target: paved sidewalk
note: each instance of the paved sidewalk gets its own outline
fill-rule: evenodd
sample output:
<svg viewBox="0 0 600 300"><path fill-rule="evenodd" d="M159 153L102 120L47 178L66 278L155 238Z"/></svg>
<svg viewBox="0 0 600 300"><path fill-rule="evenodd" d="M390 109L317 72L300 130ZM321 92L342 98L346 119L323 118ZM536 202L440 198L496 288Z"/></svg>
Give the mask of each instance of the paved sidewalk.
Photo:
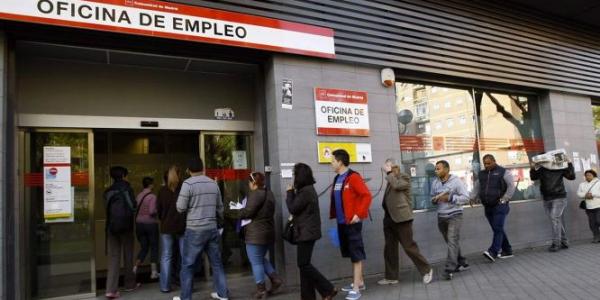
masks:
<svg viewBox="0 0 600 300"><path fill-rule="evenodd" d="M470 257L471 270L457 273L452 281L445 281L440 278L442 265L435 265L434 281L426 286L422 284L420 275L414 270L408 270L400 274L400 284L382 287L375 283L382 277L376 276L366 279L367 288L361 299L387 299L391 300L406 299L459 299L463 300L470 299L476 300L537 299L551 300L556 299L600 299L600 244L580 243L557 253L548 253L545 248L527 249L516 252L515 257L490 263L481 256ZM178 294L161 294L157 285L145 285L141 290L131 294L124 294L122 299L130 300L167 300ZM249 299L254 287L248 278L232 278L228 280L231 291L231 299ZM276 300L300 299L297 287L288 287L279 294L268 299ZM195 286L197 291L194 295L195 300L209 299L211 285L205 282L201 282ZM335 281L336 286L340 287L349 281ZM345 294L341 293L336 299L344 299Z"/></svg>

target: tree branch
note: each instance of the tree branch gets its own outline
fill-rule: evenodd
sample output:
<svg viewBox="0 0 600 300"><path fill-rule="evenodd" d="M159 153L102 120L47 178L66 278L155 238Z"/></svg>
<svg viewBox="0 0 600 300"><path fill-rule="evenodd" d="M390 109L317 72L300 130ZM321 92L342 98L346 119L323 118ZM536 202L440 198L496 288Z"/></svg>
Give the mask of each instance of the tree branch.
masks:
<svg viewBox="0 0 600 300"><path fill-rule="evenodd" d="M519 100L518 96L509 96L513 101L519 108L522 112L523 114L527 113L527 109L523 106Z"/></svg>
<svg viewBox="0 0 600 300"><path fill-rule="evenodd" d="M486 91L486 95L489 97L496 107L497 112L501 113L504 118L511 123L518 129L520 130L522 125L520 121L516 119L513 115L506 110L498 100L491 93L487 92Z"/></svg>

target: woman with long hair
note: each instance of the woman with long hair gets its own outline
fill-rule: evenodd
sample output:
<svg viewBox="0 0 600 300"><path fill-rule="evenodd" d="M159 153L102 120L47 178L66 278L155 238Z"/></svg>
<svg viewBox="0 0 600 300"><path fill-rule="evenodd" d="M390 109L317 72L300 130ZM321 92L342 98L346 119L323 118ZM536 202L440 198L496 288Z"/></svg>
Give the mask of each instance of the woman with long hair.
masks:
<svg viewBox="0 0 600 300"><path fill-rule="evenodd" d="M321 225L320 212L317 193L314 187L315 182L311 168L307 165L303 163L297 163L293 169L293 185L288 186L286 202L289 212L293 217L295 232L295 239L297 243L297 265L300 271L301 295L301 299L306 300L311 300L316 299L315 288L324 299L333 299L338 293L331 282L326 279L311 263L312 254L316 241L321 238Z"/></svg>
<svg viewBox="0 0 600 300"><path fill-rule="evenodd" d="M179 255L179 251L175 251L175 249L181 249L182 239L182 235L185 230L185 217L177 211L176 204L181 184L181 180L179 170L177 166L171 166L164 176L164 184L161 188L158 194L157 205L157 211L160 222L160 238L162 250L160 268L160 291L166 293L171 291L171 286L172 278L177 276L177 263ZM175 265L175 272L171 271Z"/></svg>
<svg viewBox="0 0 600 300"><path fill-rule="evenodd" d="M267 295L265 274L271 279L271 289L268 293L275 293L282 284L282 281L276 273L271 263L265 256L274 243L274 226L275 198L272 192L266 189L265 184L265 174L258 172L254 172L249 175L248 181L249 191L247 197L246 206L239 210L237 217L246 221L242 223L242 229L246 247L246 251L251 264L253 274L257 287L256 293L254 295L254 299L261 299ZM249 219L250 223L244 225Z"/></svg>

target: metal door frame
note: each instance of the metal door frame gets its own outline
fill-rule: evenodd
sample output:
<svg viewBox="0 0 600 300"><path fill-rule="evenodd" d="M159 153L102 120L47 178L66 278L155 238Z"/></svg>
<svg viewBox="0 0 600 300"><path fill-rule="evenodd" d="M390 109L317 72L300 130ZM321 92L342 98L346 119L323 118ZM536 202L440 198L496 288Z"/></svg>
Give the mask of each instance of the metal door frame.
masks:
<svg viewBox="0 0 600 300"><path fill-rule="evenodd" d="M29 249L29 230L30 222L28 206L24 181L25 171L30 169L30 164L29 160L31 147L30 133L34 132L45 133L57 132L58 133L88 133L88 177L89 203L88 207L90 219L91 251L90 257L91 281L91 291L86 293L50 298L42 298L48 300L63 299L68 300L72 299L95 298L97 294L96 276L95 247L95 225L94 218L95 190L94 181L95 177L94 150L94 134L92 129L46 128L37 128L19 127L18 131L19 147L18 151L19 177L19 200L17 204L20 215L19 217L22 221L18 226L20 233L18 236L18 247L21 249ZM26 299L32 299L29 272L31 265L30 255L28 253L20 258L24 264L25 268L21 270L24 281L21 284L26 293Z"/></svg>

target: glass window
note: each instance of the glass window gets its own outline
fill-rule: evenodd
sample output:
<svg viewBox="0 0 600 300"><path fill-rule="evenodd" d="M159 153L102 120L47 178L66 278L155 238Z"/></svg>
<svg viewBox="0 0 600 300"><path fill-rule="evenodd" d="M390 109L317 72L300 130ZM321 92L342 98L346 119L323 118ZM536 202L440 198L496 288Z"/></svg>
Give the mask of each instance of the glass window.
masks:
<svg viewBox="0 0 600 300"><path fill-rule="evenodd" d="M594 121L594 128L596 139L597 150L599 155L600 155L600 104L595 104L592 106Z"/></svg>
<svg viewBox="0 0 600 300"><path fill-rule="evenodd" d="M451 168L451 174L458 176L464 181L470 191L482 165L481 157L486 154L494 155L498 163L512 173L517 187L513 200L519 200L537 198L540 189L529 178L528 166L529 158L544 151L537 101L537 97L498 93L482 90L433 87L406 83L397 83L398 95L405 94L420 95L412 101L405 101L398 99L396 109L400 116L412 115L402 111L409 111L416 117L412 119L400 118L399 122L407 129L400 135L401 164L405 172L411 171L413 178L413 201L414 209L427 209L432 207L429 195L429 187L435 175L433 171L435 162L442 160L449 161ZM421 110L429 103L445 103L446 110L435 110L427 112L427 125L420 120ZM452 107L449 99L463 99L462 105ZM422 92L435 89L436 93L427 93ZM433 124L427 131L426 126Z"/></svg>

